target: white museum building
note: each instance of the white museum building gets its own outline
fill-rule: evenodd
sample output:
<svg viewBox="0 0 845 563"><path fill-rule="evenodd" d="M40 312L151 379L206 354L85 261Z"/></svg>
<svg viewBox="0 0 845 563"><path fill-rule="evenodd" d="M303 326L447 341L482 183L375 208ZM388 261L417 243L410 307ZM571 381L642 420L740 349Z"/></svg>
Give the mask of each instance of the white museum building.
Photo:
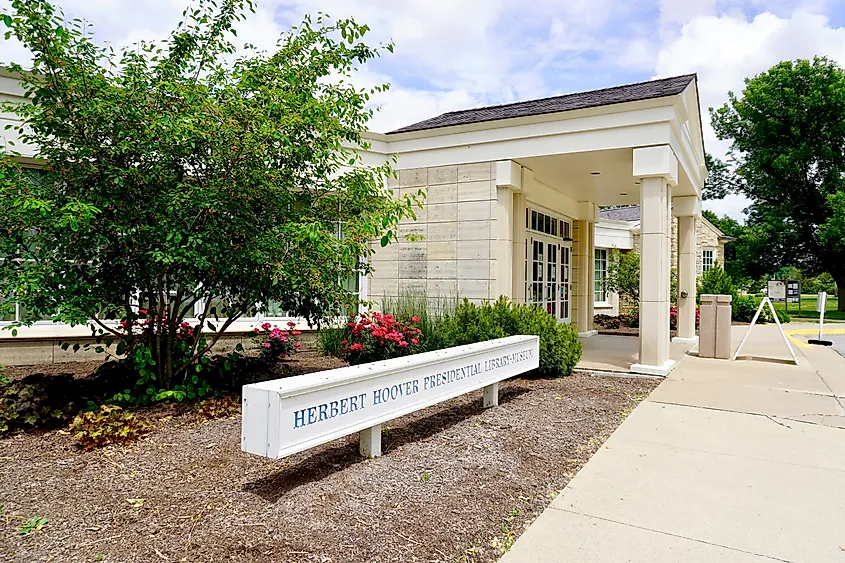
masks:
<svg viewBox="0 0 845 563"><path fill-rule="evenodd" d="M639 360L631 371L661 375L671 371L669 317L673 216L677 218L677 260L679 283L678 339L695 339L696 276L699 261L696 226L706 172L696 75L686 75L593 91L447 113L385 134L366 133L371 148L364 156L365 162L378 165L395 156L398 178L388 184L398 194L427 190L427 200L415 219L400 224L400 243L377 248L371 262L374 272L360 283L362 296L375 301L404 292L423 292L430 298L461 296L478 301L506 296L515 302L542 306L562 322L575 324L583 337L594 334L596 224L601 221L599 207L640 205L641 270ZM90 334L86 327L59 327L42 322L19 331L18 340ZM0 97L21 100L21 89L13 77L0 76ZM230 330L247 332L267 315L234 324ZM10 346L10 331L0 331L0 346ZM405 234L423 235L423 241L405 242Z"/></svg>

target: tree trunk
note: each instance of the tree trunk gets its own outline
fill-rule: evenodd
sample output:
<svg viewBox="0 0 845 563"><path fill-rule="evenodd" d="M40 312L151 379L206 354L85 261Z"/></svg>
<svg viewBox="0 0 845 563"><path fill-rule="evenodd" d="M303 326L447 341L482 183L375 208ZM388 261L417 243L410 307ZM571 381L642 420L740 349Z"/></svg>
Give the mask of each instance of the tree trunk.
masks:
<svg viewBox="0 0 845 563"><path fill-rule="evenodd" d="M836 283L837 290L838 304L838 312L845 312L845 299L843 299L843 292L845 289L845 273L842 273L833 275L834 279Z"/></svg>

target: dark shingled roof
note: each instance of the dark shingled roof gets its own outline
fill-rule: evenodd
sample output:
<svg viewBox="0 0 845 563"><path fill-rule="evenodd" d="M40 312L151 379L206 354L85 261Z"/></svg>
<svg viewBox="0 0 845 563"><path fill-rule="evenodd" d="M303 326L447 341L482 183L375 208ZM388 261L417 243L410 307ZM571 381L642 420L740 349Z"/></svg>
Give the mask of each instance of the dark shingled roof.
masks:
<svg viewBox="0 0 845 563"><path fill-rule="evenodd" d="M460 125L560 112L678 95L692 82L696 80L696 74L680 76L590 91L521 102L451 112L392 131L387 134L393 134Z"/></svg>
<svg viewBox="0 0 845 563"><path fill-rule="evenodd" d="M622 221L640 221L640 205L633 205L631 206L620 207L609 209L600 209L600 216L602 219Z"/></svg>

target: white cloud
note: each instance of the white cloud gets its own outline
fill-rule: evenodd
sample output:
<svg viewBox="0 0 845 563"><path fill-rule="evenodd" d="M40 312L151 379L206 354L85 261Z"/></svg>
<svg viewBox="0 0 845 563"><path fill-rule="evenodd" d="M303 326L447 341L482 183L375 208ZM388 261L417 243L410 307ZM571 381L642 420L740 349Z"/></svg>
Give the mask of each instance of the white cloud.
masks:
<svg viewBox="0 0 845 563"><path fill-rule="evenodd" d="M730 146L727 142L718 141L710 124L709 107L718 107L725 103L729 91L740 94L744 86L744 79L759 74L781 61L825 55L845 66L845 28L832 28L827 17L800 10L787 17L780 17L768 12L760 14L750 20L741 15L705 16L695 17L683 26L678 35L663 46L657 58L656 73L658 77L694 72L698 73L705 141L708 151L718 157L723 157ZM741 210L748 205L749 201L738 196L728 201L708 203L709 208L741 218Z"/></svg>

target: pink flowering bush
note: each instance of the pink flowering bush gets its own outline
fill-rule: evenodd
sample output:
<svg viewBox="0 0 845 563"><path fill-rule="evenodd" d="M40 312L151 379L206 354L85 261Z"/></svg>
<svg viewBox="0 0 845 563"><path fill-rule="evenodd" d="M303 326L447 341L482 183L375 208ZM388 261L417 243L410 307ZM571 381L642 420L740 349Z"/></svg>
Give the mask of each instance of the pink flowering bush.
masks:
<svg viewBox="0 0 845 563"><path fill-rule="evenodd" d="M678 311L676 306L670 306L670 330L677 330L678 318ZM695 325L696 329L700 328L699 327L700 321L700 309L696 306Z"/></svg>
<svg viewBox="0 0 845 563"><path fill-rule="evenodd" d="M301 344L297 341L296 337L300 335L300 331L294 330L295 322L287 322L287 329L282 329L270 323L263 323L260 329L256 328L252 331L256 334L253 339L259 347L259 358L269 364L288 358L301 349Z"/></svg>
<svg viewBox="0 0 845 563"><path fill-rule="evenodd" d="M407 323L396 319L393 315L374 312L370 314L354 315L350 317L348 337L341 342L341 355L345 360L354 365L399 357L423 351L420 339L422 331L418 326L420 319L413 315Z"/></svg>

